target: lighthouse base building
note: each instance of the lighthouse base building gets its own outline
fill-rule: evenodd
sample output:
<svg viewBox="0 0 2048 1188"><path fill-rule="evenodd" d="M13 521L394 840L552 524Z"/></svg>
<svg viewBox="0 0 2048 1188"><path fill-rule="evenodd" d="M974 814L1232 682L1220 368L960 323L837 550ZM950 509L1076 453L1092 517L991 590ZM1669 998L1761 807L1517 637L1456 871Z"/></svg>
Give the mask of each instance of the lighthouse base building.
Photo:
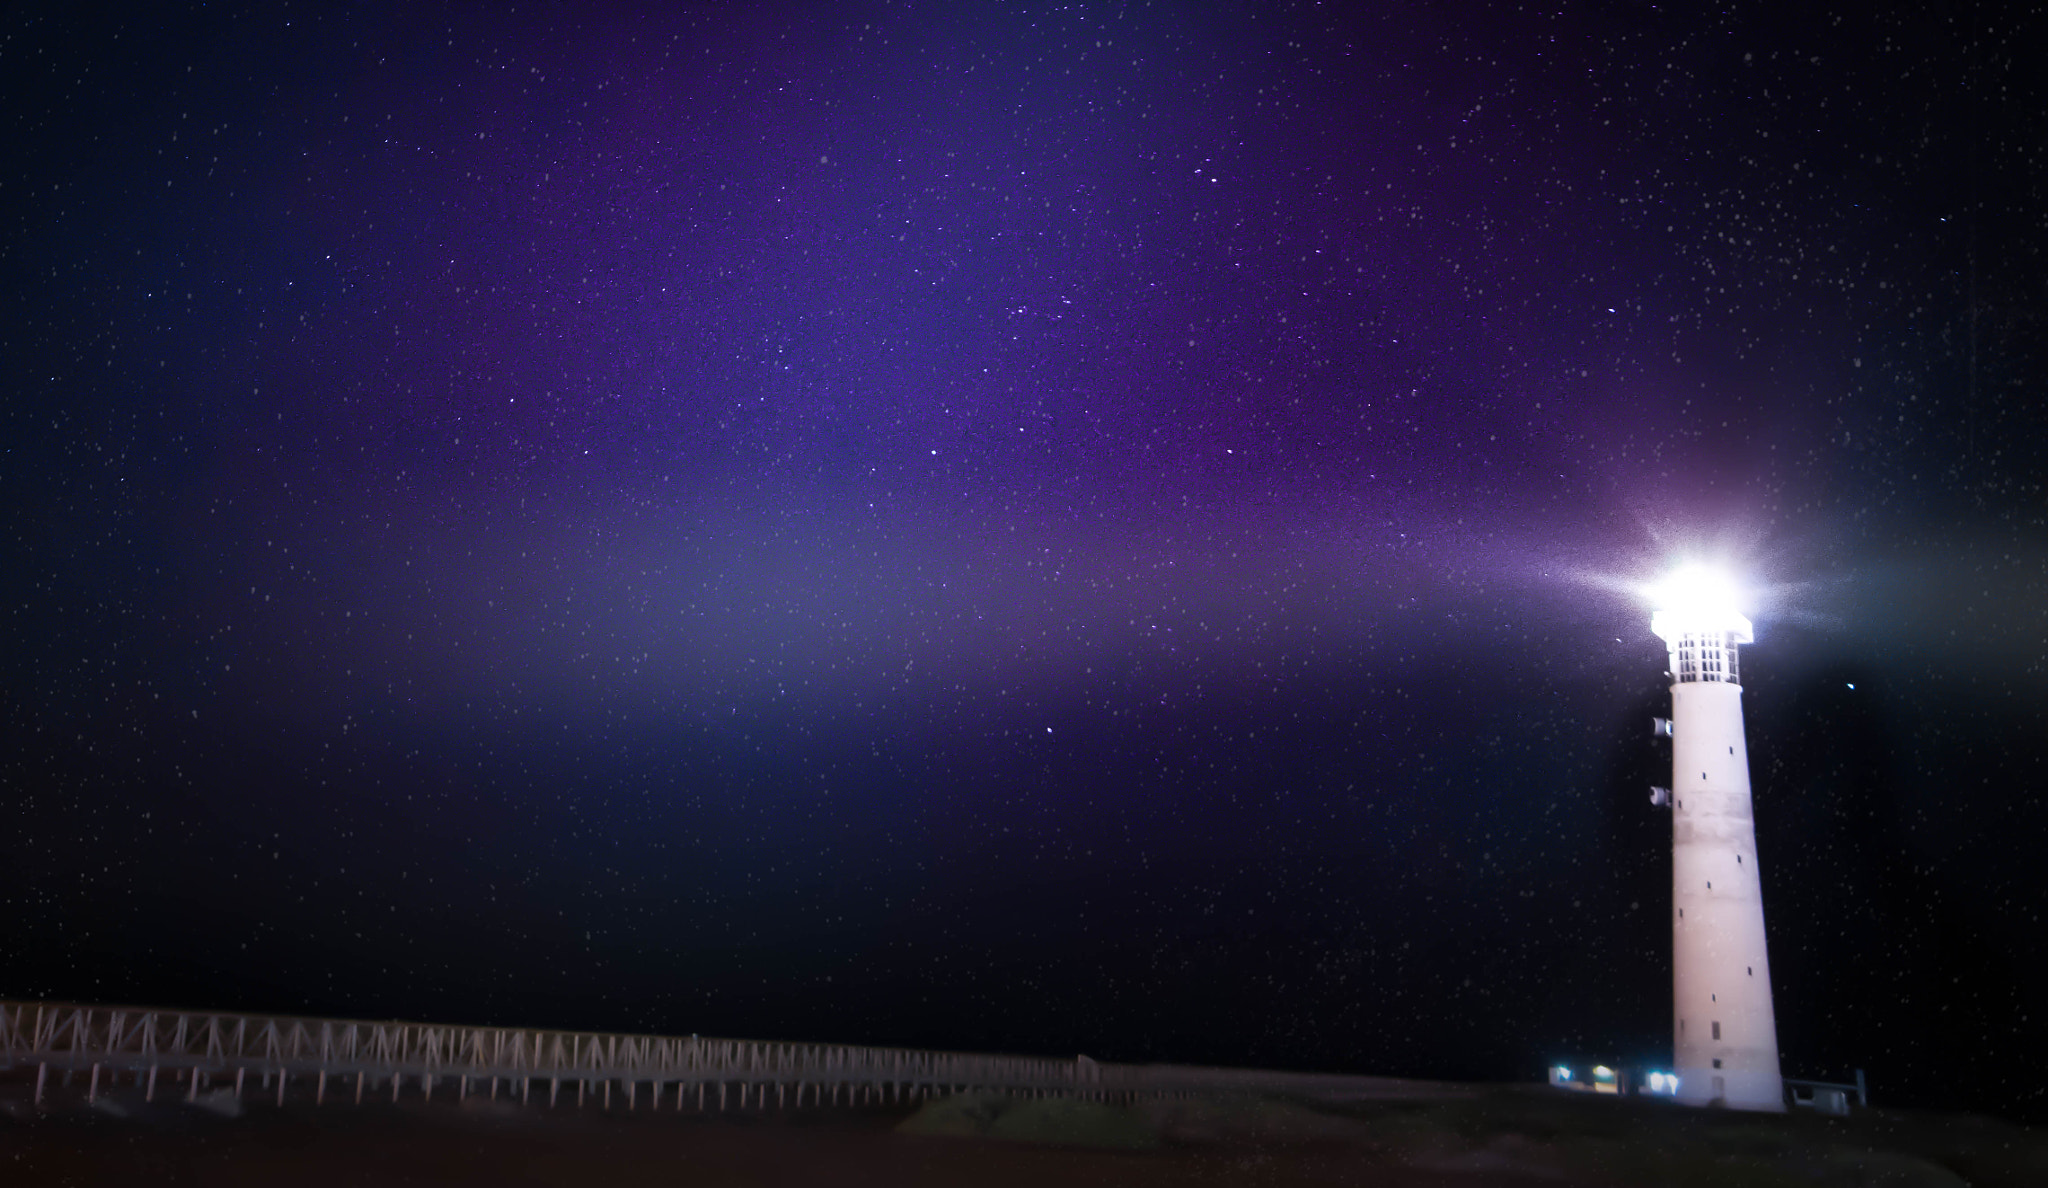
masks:
<svg viewBox="0 0 2048 1188"><path fill-rule="evenodd" d="M1673 718L1660 726L1673 740L1673 784L1666 793L1673 819L1673 920L1674 1060L1678 1100L1697 1105L1764 1111L1785 1110L1768 960L1736 648L1753 640L1750 621L1733 611L1679 599L1677 608L1656 611L1651 626L1669 647Z"/></svg>

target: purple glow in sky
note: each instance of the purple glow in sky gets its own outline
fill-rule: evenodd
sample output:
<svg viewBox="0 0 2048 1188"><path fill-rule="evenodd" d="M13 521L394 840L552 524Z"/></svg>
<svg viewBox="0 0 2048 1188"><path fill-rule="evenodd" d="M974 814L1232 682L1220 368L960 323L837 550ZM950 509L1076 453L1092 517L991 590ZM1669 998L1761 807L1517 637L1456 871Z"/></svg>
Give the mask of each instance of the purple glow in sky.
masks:
<svg viewBox="0 0 2048 1188"><path fill-rule="evenodd" d="M2016 61L2017 23L1876 12L1810 19L1755 5L1711 17L1612 4L1514 13L1462 5L887 5L381 4L9 15L0 31L5 296L5 776L21 847L0 885L23 955L0 994L716 1033L1509 1078L1573 1050L1624 1060L1666 1044L1665 824L1646 809L1662 651L1632 590L1686 554L1734 561L1761 596L1745 676L1787 1074L1837 1079L1856 1064L2004 1085L1955 1052L2048 1050L2011 955L2044 906L2025 854L2048 830L2026 787L2042 769L2044 579L2039 86Z"/></svg>

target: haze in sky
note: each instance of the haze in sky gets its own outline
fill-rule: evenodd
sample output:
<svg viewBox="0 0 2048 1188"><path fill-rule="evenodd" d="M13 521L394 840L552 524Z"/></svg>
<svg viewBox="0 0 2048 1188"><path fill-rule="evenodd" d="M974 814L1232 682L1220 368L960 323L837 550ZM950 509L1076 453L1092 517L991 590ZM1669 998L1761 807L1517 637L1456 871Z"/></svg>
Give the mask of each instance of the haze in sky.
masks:
<svg viewBox="0 0 2048 1188"><path fill-rule="evenodd" d="M14 7L0 23L0 359L0 780L11 826L0 870L1 995L1530 1081L1559 1058L1656 1063L1669 1055L1669 820L1647 797L1669 775L1663 652L1635 589L1686 556L1734 564L1757 599L1742 668L1785 1074L1838 1081L1866 1067L1876 1097L2039 1115L2044 736L2043 97L2021 17L1888 6L1817 18L1745 3L1711 15L1634 6L1159 4L476 5Z"/></svg>

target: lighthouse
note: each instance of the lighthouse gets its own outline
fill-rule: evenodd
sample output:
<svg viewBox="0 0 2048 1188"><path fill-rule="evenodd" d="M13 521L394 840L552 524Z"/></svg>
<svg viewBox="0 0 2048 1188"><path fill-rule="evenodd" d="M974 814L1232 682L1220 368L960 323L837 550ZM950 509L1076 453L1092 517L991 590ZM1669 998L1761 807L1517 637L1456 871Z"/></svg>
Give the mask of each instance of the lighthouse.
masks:
<svg viewBox="0 0 2048 1188"><path fill-rule="evenodd" d="M1674 1065L1680 1101L1696 1105L1779 1112L1785 1110L1767 952L1738 664L1738 646L1753 642L1752 623L1739 612L1733 584L1706 567L1679 568L1656 592L1651 630L1668 644L1673 717L1657 724L1673 741L1673 785L1654 794L1671 809L1673 826L1673 946Z"/></svg>

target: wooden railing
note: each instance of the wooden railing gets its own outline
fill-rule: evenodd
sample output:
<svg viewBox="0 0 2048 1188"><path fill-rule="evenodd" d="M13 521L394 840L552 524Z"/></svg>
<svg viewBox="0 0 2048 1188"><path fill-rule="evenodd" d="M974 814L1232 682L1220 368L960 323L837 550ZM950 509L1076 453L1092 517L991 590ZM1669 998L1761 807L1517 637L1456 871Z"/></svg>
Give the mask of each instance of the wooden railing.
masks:
<svg viewBox="0 0 2048 1188"><path fill-rule="evenodd" d="M229 1087L239 1099L252 1075L282 1103L289 1083L310 1088L317 1102L332 1092L399 1094L409 1086L429 1098L436 1092L514 1094L523 1104L541 1090L552 1105L567 1086L581 1105L593 1093L608 1107L615 1088L632 1109L644 1091L656 1109L671 1095L676 1108L757 1108L787 1106L899 1102L964 1091L1118 1097L1200 1091L1277 1092L1351 1096L1402 1083L1367 1078L1175 1066L1101 1064L1084 1057L1063 1059L821 1044L344 1020L0 1000L0 1070L34 1068L36 1102L41 1103L53 1072L64 1085L84 1073L89 1099L127 1077L153 1098L162 1075L181 1086L187 1100Z"/></svg>

